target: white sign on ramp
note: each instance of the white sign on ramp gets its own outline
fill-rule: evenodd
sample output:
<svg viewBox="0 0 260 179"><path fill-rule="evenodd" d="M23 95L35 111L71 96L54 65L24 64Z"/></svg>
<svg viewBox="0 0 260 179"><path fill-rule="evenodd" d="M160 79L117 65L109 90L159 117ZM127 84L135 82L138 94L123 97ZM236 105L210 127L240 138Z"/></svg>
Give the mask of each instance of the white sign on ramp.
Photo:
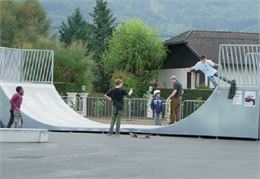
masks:
<svg viewBox="0 0 260 179"><path fill-rule="evenodd" d="M256 99L256 91L245 91L244 104L245 106L250 107L255 107Z"/></svg>
<svg viewBox="0 0 260 179"><path fill-rule="evenodd" d="M243 91L240 90L236 91L236 93L233 99L233 105L242 105L242 92Z"/></svg>

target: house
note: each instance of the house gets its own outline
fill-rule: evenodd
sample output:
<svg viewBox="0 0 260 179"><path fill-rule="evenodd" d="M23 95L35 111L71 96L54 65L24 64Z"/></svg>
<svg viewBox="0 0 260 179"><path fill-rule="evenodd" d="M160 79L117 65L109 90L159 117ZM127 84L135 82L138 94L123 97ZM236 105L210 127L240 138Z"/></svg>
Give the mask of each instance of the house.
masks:
<svg viewBox="0 0 260 179"><path fill-rule="evenodd" d="M260 33L231 32L214 31L210 31L190 30L165 41L165 43L168 49L168 53L162 68L159 73L157 81L160 88L172 88L172 84L169 81L169 77L174 74L178 77L179 81L183 84L183 88L189 88L193 89L200 86L207 86L212 87L212 84L209 84L209 82L201 72L194 72L188 73L182 69L195 65L199 60L199 56L206 55L209 60L210 58L213 62L218 63L219 47L222 44L260 44Z"/></svg>

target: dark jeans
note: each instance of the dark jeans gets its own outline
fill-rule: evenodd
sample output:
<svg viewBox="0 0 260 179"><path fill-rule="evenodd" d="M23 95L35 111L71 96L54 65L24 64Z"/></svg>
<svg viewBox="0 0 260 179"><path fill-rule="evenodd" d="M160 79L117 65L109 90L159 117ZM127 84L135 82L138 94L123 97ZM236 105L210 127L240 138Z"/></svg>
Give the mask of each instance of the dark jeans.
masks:
<svg viewBox="0 0 260 179"><path fill-rule="evenodd" d="M10 110L10 119L8 123L7 128L11 128L12 124L13 126L14 120L14 116L15 118L14 114L14 110ZM23 120L21 117L21 126L20 126L21 128L23 124Z"/></svg>
<svg viewBox="0 0 260 179"><path fill-rule="evenodd" d="M0 128L4 128L5 127L1 119L0 121Z"/></svg>
<svg viewBox="0 0 260 179"><path fill-rule="evenodd" d="M10 110L10 119L8 123L7 128L10 128L12 125L14 121L14 110Z"/></svg>

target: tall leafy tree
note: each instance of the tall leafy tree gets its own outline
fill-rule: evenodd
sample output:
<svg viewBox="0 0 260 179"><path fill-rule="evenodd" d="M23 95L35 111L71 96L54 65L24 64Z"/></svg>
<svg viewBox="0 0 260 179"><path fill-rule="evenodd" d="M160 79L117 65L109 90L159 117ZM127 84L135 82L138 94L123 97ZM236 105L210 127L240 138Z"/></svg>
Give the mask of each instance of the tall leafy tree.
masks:
<svg viewBox="0 0 260 179"><path fill-rule="evenodd" d="M91 48L94 53L94 57L97 65L97 68L95 73L97 81L94 83L95 89L99 92L105 92L109 85L108 79L109 79L107 75L105 75L103 67L100 60L101 55L105 50L107 47L107 40L112 34L112 32L115 26L115 23L114 25L116 19L111 11L107 6L107 2L103 0L96 0L96 5L93 10L93 12L89 15L93 18L92 21L92 30L93 34L91 44Z"/></svg>
<svg viewBox="0 0 260 179"><path fill-rule="evenodd" d="M113 15L111 11L107 6L107 2L103 0L96 0L96 5L94 8L92 13L90 13L90 15L93 19L92 30L93 31L92 48L95 53L98 61L100 56L106 48L107 46L106 40L110 37L115 26L115 24L114 24L116 19Z"/></svg>
<svg viewBox="0 0 260 179"><path fill-rule="evenodd" d="M90 24L86 22L81 13L79 8L77 8L72 15L67 18L67 22L62 21L61 25L59 29L60 39L60 41L65 43L67 45L71 44L74 41L82 41L83 43L87 43L91 37L91 31Z"/></svg>
<svg viewBox="0 0 260 179"><path fill-rule="evenodd" d="M121 24L117 27L108 43L108 49L102 56L102 60L105 70L108 74L112 74L118 71L124 72L132 75L137 82L135 88L137 93L141 96L148 88L150 81L156 78L158 71L162 65L164 59L166 55L166 49L160 39L156 30L154 29L150 29L145 23L138 19L132 19Z"/></svg>
<svg viewBox="0 0 260 179"><path fill-rule="evenodd" d="M39 2L36 0L30 0L18 1L10 0L8 1L0 1L1 5L0 24L0 33L1 45L4 46L21 47L24 43L31 42L35 42L39 36L47 36L50 25L50 20L48 19L46 14Z"/></svg>
<svg viewBox="0 0 260 179"><path fill-rule="evenodd" d="M40 38L34 45L33 43L33 48L42 49L50 49L54 50L54 59L55 57L54 66L54 80L55 86L59 89L57 90L61 92L72 91L81 91L81 86L86 85L88 91L92 90L92 83L94 79L93 69L95 68L95 64L93 58L91 54L86 54L86 46L81 42L73 42L66 47L55 38L54 39L46 38Z"/></svg>
<svg viewBox="0 0 260 179"><path fill-rule="evenodd" d="M86 55L86 47L83 43L77 42L72 42L70 45L65 48L61 46L57 48L55 56L56 62L54 79L57 81L72 83L75 89L80 90L82 85L86 85L88 90L92 90L92 83L94 79L93 70L95 66L93 59L91 54Z"/></svg>
<svg viewBox="0 0 260 179"><path fill-rule="evenodd" d="M17 31L15 29L16 25L16 7L14 2L12 1L0 1L0 40L1 46L10 46L13 44L15 32Z"/></svg>

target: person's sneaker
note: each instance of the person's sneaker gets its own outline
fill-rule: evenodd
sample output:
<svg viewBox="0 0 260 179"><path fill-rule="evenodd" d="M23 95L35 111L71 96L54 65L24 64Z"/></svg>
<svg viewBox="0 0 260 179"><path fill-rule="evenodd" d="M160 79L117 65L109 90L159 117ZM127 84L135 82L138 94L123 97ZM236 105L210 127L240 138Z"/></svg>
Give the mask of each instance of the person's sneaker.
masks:
<svg viewBox="0 0 260 179"><path fill-rule="evenodd" d="M112 136L112 133L107 133L108 136Z"/></svg>

